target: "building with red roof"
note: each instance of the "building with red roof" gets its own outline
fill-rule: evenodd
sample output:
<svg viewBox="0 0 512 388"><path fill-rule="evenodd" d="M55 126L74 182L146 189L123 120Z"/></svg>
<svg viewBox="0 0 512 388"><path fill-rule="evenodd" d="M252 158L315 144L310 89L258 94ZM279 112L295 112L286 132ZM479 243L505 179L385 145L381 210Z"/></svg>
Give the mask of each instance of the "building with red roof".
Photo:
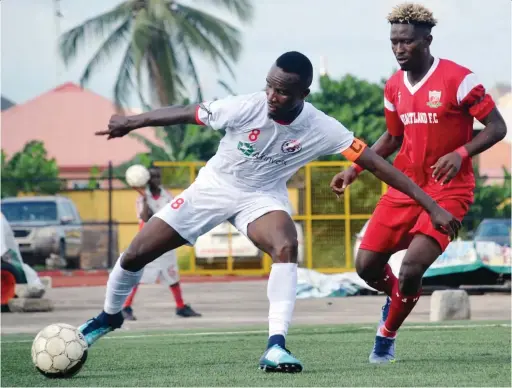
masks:
<svg viewBox="0 0 512 388"><path fill-rule="evenodd" d="M32 140L39 140L43 142L48 152L49 157L55 158L59 167L62 178L88 178L92 167L96 166L103 170L108 166L109 161L116 165L129 160L138 153L147 152L147 148L143 144L132 138L128 137L107 141L105 137L94 136L94 132L106 129L111 115L116 113L116 106L106 98L73 83L66 83L53 89L24 103L15 105L1 113L2 127L1 141L3 149L9 156L22 149L26 143ZM144 128L137 131L149 139L158 143L152 128ZM130 114L138 113L133 110L125 113Z"/></svg>

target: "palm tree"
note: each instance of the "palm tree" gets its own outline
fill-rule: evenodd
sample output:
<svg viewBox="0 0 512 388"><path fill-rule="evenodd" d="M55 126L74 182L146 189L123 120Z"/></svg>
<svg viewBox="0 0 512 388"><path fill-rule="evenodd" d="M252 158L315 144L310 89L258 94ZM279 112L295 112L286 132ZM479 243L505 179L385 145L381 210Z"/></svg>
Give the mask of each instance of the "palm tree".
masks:
<svg viewBox="0 0 512 388"><path fill-rule="evenodd" d="M129 91L136 91L145 106L168 105L179 102L186 96L186 88L191 82L198 94L196 99L201 100L202 96L197 70L194 61L194 55L199 53L204 56L217 67L224 67L233 75L231 63L238 59L241 51L240 33L237 28L219 18L201 10L201 3L211 3L232 13L242 22L252 21L253 9L250 0L194 0L194 6L185 5L181 0L124 0L116 7L100 15L90 19L66 32L60 39L60 53L66 65L74 60L83 47L101 39L102 43L87 64L80 81L82 85L86 85L92 75L100 70L101 64L120 51L124 52L114 88L114 100L119 107L127 104ZM145 95L149 95L149 105L146 101Z"/></svg>
<svg viewBox="0 0 512 388"><path fill-rule="evenodd" d="M130 133L129 135L145 145L148 151L142 154L138 154L129 160L114 167L113 174L116 177L120 177L122 181L126 171L131 165L138 164L142 164L148 167L153 161L171 161L175 162L192 161L206 161L212 157L216 151L223 132L206 129L193 125L178 125L171 127L160 127L155 129L155 134L158 140L154 142L143 135L135 132ZM172 168L164 169L162 176L163 183L167 185L170 184L184 187L191 183L189 180L189 170L185 167L181 168L176 167ZM103 176L107 175L109 171L104 171Z"/></svg>

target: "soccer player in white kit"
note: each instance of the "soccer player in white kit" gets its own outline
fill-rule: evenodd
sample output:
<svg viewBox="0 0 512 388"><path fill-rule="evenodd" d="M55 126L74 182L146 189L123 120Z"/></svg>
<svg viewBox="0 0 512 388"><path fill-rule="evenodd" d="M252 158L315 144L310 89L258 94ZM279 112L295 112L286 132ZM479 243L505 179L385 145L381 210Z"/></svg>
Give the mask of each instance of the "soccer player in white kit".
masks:
<svg viewBox="0 0 512 388"><path fill-rule="evenodd" d="M198 313L189 305L184 303L182 295L177 257L175 250L172 250L165 253L161 256L145 266L140 283L153 284L158 280L168 286L175 299L176 305L176 315L183 317L198 317L202 315ZM153 166L149 168L150 178L146 187L136 190L141 194L137 199L136 206L140 229L145 225L152 216L169 204L174 199L172 195L161 186L161 173L160 168ZM138 285L135 285L123 305L122 313L125 320L136 320L133 310L132 305L135 296L138 290Z"/></svg>
<svg viewBox="0 0 512 388"><path fill-rule="evenodd" d="M149 126L185 124L196 124L226 131L217 152L200 171L196 180L167 206L152 217L117 261L109 277L103 312L80 327L89 345L123 324L122 304L134 285L139 281L144 266L166 252L186 244L194 244L197 238L222 222L228 220L257 246L272 257L273 262L268 280L267 295L269 302L269 335L267 347L259 363L261 370L281 372L300 372L303 368L302 363L285 348L285 339L295 306L297 277L297 236L288 200L286 182L299 168L323 155L342 154L392 186L412 197L427 210L434 225L449 234L460 226L451 214L440 207L412 181L375 153L340 123L305 101L313 78L313 68L308 58L297 52L288 52L278 58L268 73L266 91L184 106L171 106L138 115L126 117L116 115L111 118L108 130L96 133L111 138L122 137L134 129ZM331 189L338 195L344 191L344 183L339 173L331 183Z"/></svg>

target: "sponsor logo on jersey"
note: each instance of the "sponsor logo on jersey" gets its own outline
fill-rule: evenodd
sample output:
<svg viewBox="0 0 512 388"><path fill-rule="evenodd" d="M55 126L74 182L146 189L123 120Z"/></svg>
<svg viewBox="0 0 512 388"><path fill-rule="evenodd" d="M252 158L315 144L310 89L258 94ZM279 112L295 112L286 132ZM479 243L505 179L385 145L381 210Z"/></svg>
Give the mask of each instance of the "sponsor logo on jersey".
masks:
<svg viewBox="0 0 512 388"><path fill-rule="evenodd" d="M249 157L255 152L254 148L251 143L239 141L237 148L242 154L248 157Z"/></svg>
<svg viewBox="0 0 512 388"><path fill-rule="evenodd" d="M286 161L270 156L269 155L255 150L251 143L239 141L237 148L242 154L248 158L254 159L260 161L269 163L275 165L287 165Z"/></svg>
<svg viewBox="0 0 512 388"><path fill-rule="evenodd" d="M298 152L303 148L298 140L287 140L282 144L281 149L281 151L286 154L292 154Z"/></svg>
<svg viewBox="0 0 512 388"><path fill-rule="evenodd" d="M432 108L437 108L443 105L442 104L440 101L441 97L441 91L437 91L433 90L434 91L429 91L429 100L427 103L428 106Z"/></svg>

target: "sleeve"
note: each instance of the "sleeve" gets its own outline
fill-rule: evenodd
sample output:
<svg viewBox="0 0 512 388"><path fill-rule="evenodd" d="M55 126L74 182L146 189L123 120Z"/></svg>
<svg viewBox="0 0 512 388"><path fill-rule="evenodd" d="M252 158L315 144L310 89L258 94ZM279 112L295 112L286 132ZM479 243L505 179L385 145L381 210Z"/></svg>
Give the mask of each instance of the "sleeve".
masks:
<svg viewBox="0 0 512 388"><path fill-rule="evenodd" d="M137 217L139 220L141 219L141 215L144 207L143 200L143 198L141 194L137 199L136 202L136 213Z"/></svg>
<svg viewBox="0 0 512 388"><path fill-rule="evenodd" d="M385 85L384 92L384 110L387 129L389 133L393 136L402 136L404 132L404 127L402 122L396 110L394 102L396 101L395 94L389 80Z"/></svg>
<svg viewBox="0 0 512 388"><path fill-rule="evenodd" d="M197 124L210 127L215 130L227 129L228 127L232 127L240 112L244 100L238 96L231 96L226 98L200 103L197 108L196 113L196 120Z"/></svg>
<svg viewBox="0 0 512 388"><path fill-rule="evenodd" d="M477 77L474 73L468 73L460 83L457 90L457 103L462 107L468 110L469 114L478 120L482 120L492 111L495 106L495 103L491 96L487 93L485 88L479 81Z"/></svg>
<svg viewBox="0 0 512 388"><path fill-rule="evenodd" d="M327 143L324 155L340 154L350 161L356 161L366 146L365 143L354 137L353 132L350 131L338 121L330 117L327 123L329 129L326 137Z"/></svg>

